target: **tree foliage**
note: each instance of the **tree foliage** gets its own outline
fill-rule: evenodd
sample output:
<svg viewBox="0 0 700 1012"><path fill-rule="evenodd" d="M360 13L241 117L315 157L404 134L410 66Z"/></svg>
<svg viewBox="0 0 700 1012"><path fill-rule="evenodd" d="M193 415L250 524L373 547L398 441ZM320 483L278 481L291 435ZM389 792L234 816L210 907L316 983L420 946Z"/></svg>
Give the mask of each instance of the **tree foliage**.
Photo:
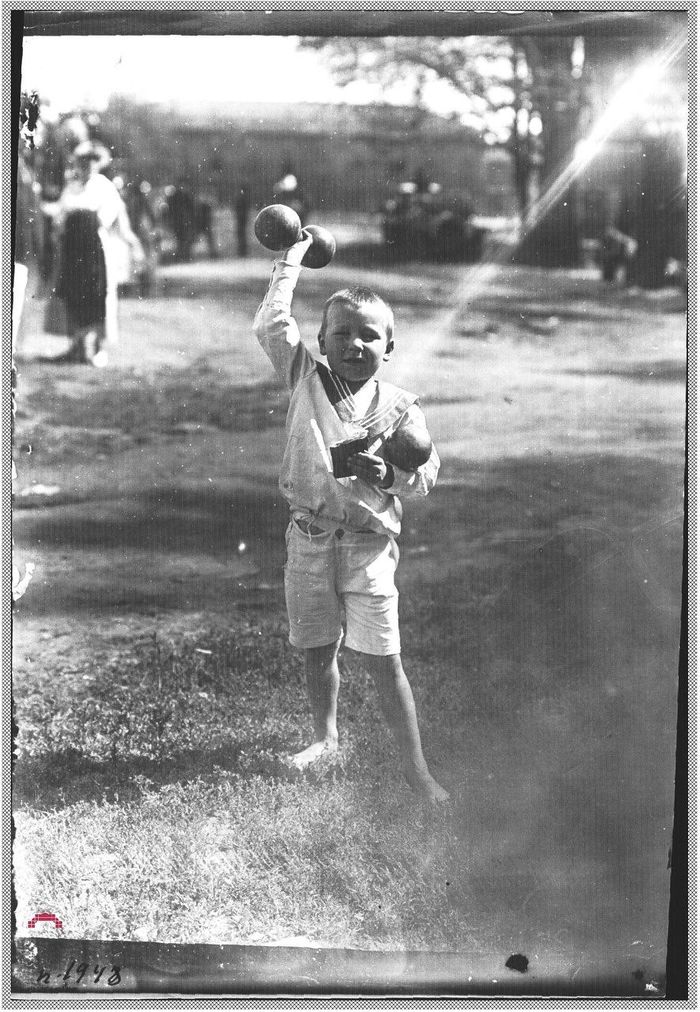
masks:
<svg viewBox="0 0 700 1012"><path fill-rule="evenodd" d="M337 83L343 86L359 81L372 82L385 89L399 85L410 86L415 104L425 107L431 88L439 83L451 91L455 113L479 129L486 142L506 144L513 158L513 182L523 214L527 210L536 176L545 181L571 151L577 138L581 95L582 49L574 37L454 37L384 37L380 38L305 38L300 45L323 54ZM550 250L557 259L569 262L577 257L577 242L569 204L563 200L560 208L552 207L550 217L560 216L553 228L557 238L556 248L535 241L531 247Z"/></svg>
<svg viewBox="0 0 700 1012"><path fill-rule="evenodd" d="M445 38L435 37L335 37L331 38L303 38L300 47L317 51L323 55L334 78L341 87L360 81L377 85L380 92L399 86L411 93L413 102L424 109L430 92L438 84L451 90L455 113L464 115L470 125L480 125L484 133L494 140L507 136L513 101L512 78L512 47L507 39L488 37Z"/></svg>
<svg viewBox="0 0 700 1012"><path fill-rule="evenodd" d="M400 86L409 91L415 104L425 109L437 85L441 88L443 100L451 96L454 113L479 130L487 143L507 144L513 156L514 182L523 212L527 206L533 169L541 161L546 172L572 138L577 122L582 60L577 60L577 40L572 37L537 39L530 37L425 37L337 38L303 38L300 46L322 53L336 82L343 87L359 81L375 84L383 91Z"/></svg>
<svg viewBox="0 0 700 1012"><path fill-rule="evenodd" d="M442 87L442 99L451 94L453 112L481 133L486 142L506 144L512 155L513 183L525 221L530 220L517 256L543 266L571 266L578 262L580 247L576 203L571 187L576 185L574 177L562 187L576 147L597 114L601 114L620 69L630 71L659 46L659 39L684 31L672 18L662 26L655 23L634 39L603 32L583 38L564 34L514 35L506 37L458 37L304 38L301 46L322 53L337 84L374 83L383 94L402 85L404 102L409 96L418 108L434 107L434 88ZM638 188L646 198L635 202L634 232L640 239L640 265L645 256L656 264L656 276L663 272L664 252L660 248L658 221L667 213L651 209L649 194L678 184L679 171L675 165L663 166L653 152L653 134L666 131L672 118L669 105L681 101L682 81L677 55L675 68L664 79L659 109L653 114L630 107L628 129L649 148L647 169L641 167ZM651 172L650 163L660 164L655 177ZM537 209L538 218L533 223L531 209ZM642 271L646 283L653 273ZM653 118L660 122L654 130Z"/></svg>

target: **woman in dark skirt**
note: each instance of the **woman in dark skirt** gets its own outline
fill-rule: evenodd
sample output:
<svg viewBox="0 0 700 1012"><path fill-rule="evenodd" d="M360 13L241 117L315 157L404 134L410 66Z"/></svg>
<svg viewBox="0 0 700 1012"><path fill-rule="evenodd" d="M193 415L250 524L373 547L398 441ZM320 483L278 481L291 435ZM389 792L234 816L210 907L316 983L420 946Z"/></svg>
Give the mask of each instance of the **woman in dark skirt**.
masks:
<svg viewBox="0 0 700 1012"><path fill-rule="evenodd" d="M73 151L73 170L59 199L54 205L44 205L47 212L52 215L59 239L59 257L55 293L66 309L67 333L73 342L69 352L54 361L89 363L97 367L107 365L107 350L103 345L117 341L117 295L120 253L128 247L135 264L143 260L143 250L129 223L127 211L115 185L99 171L111 159L108 151L87 140Z"/></svg>
<svg viewBox="0 0 700 1012"><path fill-rule="evenodd" d="M66 313L67 333L74 343L64 359L75 361L91 362L99 350L100 338L105 328L107 288L107 272L103 246L99 233L99 220L96 212L77 208L66 215L61 236L59 259L59 273L55 293L64 302Z"/></svg>

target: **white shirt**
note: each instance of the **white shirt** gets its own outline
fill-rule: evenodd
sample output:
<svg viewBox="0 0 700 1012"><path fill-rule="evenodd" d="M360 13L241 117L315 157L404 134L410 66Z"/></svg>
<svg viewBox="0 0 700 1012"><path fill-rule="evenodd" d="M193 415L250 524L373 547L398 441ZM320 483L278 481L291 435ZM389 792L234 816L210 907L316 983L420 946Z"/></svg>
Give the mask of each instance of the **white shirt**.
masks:
<svg viewBox="0 0 700 1012"><path fill-rule="evenodd" d="M131 232L125 206L119 193L113 182L99 172L88 177L86 181L72 180L65 187L58 202L57 208L61 217L73 210L90 210L97 214L99 225L99 234L105 257L108 287L115 290L118 283L128 282L130 275L130 252L125 231Z"/></svg>
<svg viewBox="0 0 700 1012"><path fill-rule="evenodd" d="M67 184L60 197L61 210L65 212L77 209L91 210L97 213L100 225L106 229L110 229L116 222L123 205L122 200L117 189L111 181L101 174L92 174L84 183L74 180Z"/></svg>
<svg viewBox="0 0 700 1012"><path fill-rule="evenodd" d="M300 268L278 259L275 263L269 289L255 316L253 330L279 376L290 391L290 402L287 418L287 443L281 468L279 485L293 512L337 523L352 531L368 530L395 536L400 534L402 510L398 495L426 496L435 484L440 462L434 447L429 461L415 471L405 472L393 465L394 480L390 488L384 489L356 477L336 479L333 474L329 446L356 435L358 427L369 428L372 440L379 433L384 440L395 430L408 423L425 427L425 418L417 403L417 397L390 384L372 379L339 406L332 406L319 375L319 364L302 343L298 327L291 313L291 303Z"/></svg>

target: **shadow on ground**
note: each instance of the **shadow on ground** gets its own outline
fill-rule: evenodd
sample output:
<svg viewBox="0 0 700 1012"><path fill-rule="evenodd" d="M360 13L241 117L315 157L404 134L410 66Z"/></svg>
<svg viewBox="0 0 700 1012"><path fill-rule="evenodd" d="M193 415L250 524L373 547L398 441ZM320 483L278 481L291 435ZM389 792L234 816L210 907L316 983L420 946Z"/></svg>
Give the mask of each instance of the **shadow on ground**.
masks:
<svg viewBox="0 0 700 1012"><path fill-rule="evenodd" d="M208 487L189 489L178 487L163 487L122 500L36 510L31 517L27 514L22 534L52 548L89 549L98 548L106 554L112 551L118 554L131 548L159 554L174 552L198 556L204 554L227 557L237 553L241 542L268 541L282 537L287 521L287 509L283 507L281 497L246 491L229 491Z"/></svg>
<svg viewBox="0 0 700 1012"><path fill-rule="evenodd" d="M285 752L290 744L274 732L240 739L234 744L214 748L170 751L159 759L133 755L112 760L90 759L78 751L69 749L23 760L16 767L13 792L17 806L28 805L34 809L59 810L80 802L108 803L137 801L142 795L145 787L156 790L165 785L186 782L208 774L215 769L224 773L252 776L261 776L274 781L287 781L292 775L275 756Z"/></svg>
<svg viewBox="0 0 700 1012"><path fill-rule="evenodd" d="M15 520L15 542L28 549L41 545L43 579L35 580L29 593L18 607L17 620L20 624L24 613L43 615L87 610L108 613L113 607L129 611L137 607L196 610L205 606L221 609L244 597L254 606L265 607L256 598L281 581L287 510L280 497L266 491L243 490L233 484L226 490L209 484L196 488L164 487L123 498L73 503L20 511Z"/></svg>
<svg viewBox="0 0 700 1012"><path fill-rule="evenodd" d="M154 431L184 436L202 426L230 432L260 431L284 425L288 396L276 380L255 384L242 385L232 383L229 376L210 366L205 358L198 358L187 369L163 370L149 377L133 373L120 375L117 382L103 383L85 396L85 389L72 386L70 366L65 375L47 373L41 385L23 397L17 415L23 440L31 444L39 451L59 440L64 453L71 442L67 429L75 429L75 438L83 443L120 435L144 442ZM51 437L58 430L61 435Z"/></svg>

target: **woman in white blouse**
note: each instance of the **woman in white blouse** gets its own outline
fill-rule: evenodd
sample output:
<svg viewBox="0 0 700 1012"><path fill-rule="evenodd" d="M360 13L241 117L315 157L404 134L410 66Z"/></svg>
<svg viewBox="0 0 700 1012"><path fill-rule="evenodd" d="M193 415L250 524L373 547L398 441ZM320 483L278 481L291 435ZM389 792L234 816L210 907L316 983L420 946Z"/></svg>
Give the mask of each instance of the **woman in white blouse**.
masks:
<svg viewBox="0 0 700 1012"><path fill-rule="evenodd" d="M124 244L128 244L135 262L141 261L144 255L139 241L131 228L125 206L116 187L100 170L109 160L108 152L89 140L78 145L73 154L73 176L67 183L57 203L50 208L58 231L59 269L54 291L65 303L68 335L74 343L61 361L84 362L100 367L107 364L106 344L117 340L117 287L121 279Z"/></svg>

